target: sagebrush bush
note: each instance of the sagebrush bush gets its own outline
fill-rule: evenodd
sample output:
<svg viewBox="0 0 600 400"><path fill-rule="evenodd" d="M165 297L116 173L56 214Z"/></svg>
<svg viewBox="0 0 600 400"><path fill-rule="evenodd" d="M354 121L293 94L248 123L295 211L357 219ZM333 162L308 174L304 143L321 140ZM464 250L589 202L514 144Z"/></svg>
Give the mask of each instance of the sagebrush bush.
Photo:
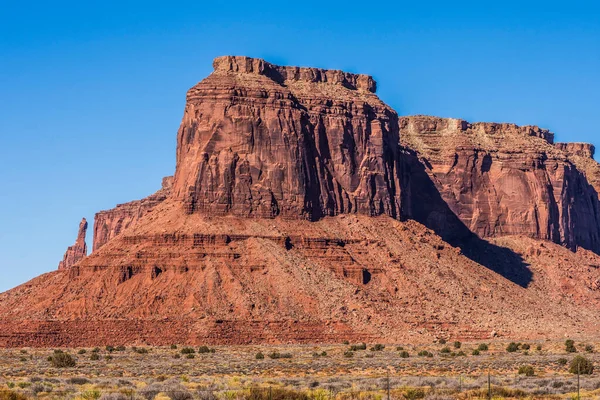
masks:
<svg viewBox="0 0 600 400"><path fill-rule="evenodd" d="M571 362L569 366L569 372L573 374L578 374L578 373L587 375L591 375L594 370L594 366L592 361L578 354Z"/></svg>
<svg viewBox="0 0 600 400"><path fill-rule="evenodd" d="M401 358L409 358L410 356L408 352L406 351L401 351L399 355L400 355Z"/></svg>
<svg viewBox="0 0 600 400"><path fill-rule="evenodd" d="M69 384L76 385L84 385L90 383L90 380L84 377L70 377L72 378L69 378L65 381Z"/></svg>
<svg viewBox="0 0 600 400"><path fill-rule="evenodd" d="M60 353L56 353L49 357L49 360L53 367L58 368L71 368L76 366L76 362L74 358L70 354L61 352Z"/></svg>
<svg viewBox="0 0 600 400"><path fill-rule="evenodd" d="M484 343L480 343L477 349L477 350L482 351L488 351L489 349L489 348L488 344Z"/></svg>
<svg viewBox="0 0 600 400"><path fill-rule="evenodd" d="M570 353L574 353L578 351L577 350L575 346L575 342L573 340L569 339L565 341L565 348L566 352Z"/></svg>
<svg viewBox="0 0 600 400"><path fill-rule="evenodd" d="M480 355L480 351L478 349L474 349L472 352L473 357L474 356L478 356Z"/></svg>
<svg viewBox="0 0 600 400"><path fill-rule="evenodd" d="M533 366L529 365L522 365L524 366L520 366L518 370L518 374L528 376L534 376L535 372Z"/></svg>
<svg viewBox="0 0 600 400"><path fill-rule="evenodd" d="M459 349L461 348L462 344L460 341L455 341L453 344L454 348Z"/></svg>
<svg viewBox="0 0 600 400"><path fill-rule="evenodd" d="M0 400L28 400L27 396L17 392L8 390L9 391L0 390Z"/></svg>
<svg viewBox="0 0 600 400"><path fill-rule="evenodd" d="M512 342L507 346L506 351L509 352L516 352L519 350L520 346L520 345L514 342Z"/></svg>
<svg viewBox="0 0 600 400"><path fill-rule="evenodd" d="M260 360L264 359L265 357L263 353L262 352L258 352L257 354L256 352L255 359Z"/></svg>
<svg viewBox="0 0 600 400"><path fill-rule="evenodd" d="M349 352L350 351L356 351L365 350L367 349L367 345L364 343L360 343L362 344L354 345L350 346Z"/></svg>
<svg viewBox="0 0 600 400"><path fill-rule="evenodd" d="M193 348L185 347L180 350L181 354L194 354L195 352L195 350Z"/></svg>

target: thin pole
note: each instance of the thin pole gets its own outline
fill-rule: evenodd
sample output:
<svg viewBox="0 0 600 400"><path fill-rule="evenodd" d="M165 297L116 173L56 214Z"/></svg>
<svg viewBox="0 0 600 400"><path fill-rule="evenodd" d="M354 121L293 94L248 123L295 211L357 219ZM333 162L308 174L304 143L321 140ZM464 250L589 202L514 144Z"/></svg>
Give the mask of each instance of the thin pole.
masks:
<svg viewBox="0 0 600 400"><path fill-rule="evenodd" d="M388 370L387 377L387 400L390 400L390 381L389 372Z"/></svg>
<svg viewBox="0 0 600 400"><path fill-rule="evenodd" d="M272 400L272 388L273 387L269 386L269 400Z"/></svg>
<svg viewBox="0 0 600 400"><path fill-rule="evenodd" d="M581 363L579 362L578 361L578 366L577 383L577 396L578 400L580 400L580 367Z"/></svg>
<svg viewBox="0 0 600 400"><path fill-rule="evenodd" d="M460 375L459 378L459 392L462 392L462 375Z"/></svg>

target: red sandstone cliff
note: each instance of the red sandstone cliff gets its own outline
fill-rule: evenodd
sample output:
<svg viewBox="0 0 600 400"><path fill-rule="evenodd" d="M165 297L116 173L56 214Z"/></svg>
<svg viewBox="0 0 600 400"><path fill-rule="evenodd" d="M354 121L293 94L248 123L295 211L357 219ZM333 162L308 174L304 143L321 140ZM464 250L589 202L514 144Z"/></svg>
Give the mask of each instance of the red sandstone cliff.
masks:
<svg viewBox="0 0 600 400"><path fill-rule="evenodd" d="M100 345L110 343L216 343L380 341L429 341L437 336L464 339L488 338L492 330L507 338L553 338L594 335L600 326L599 225L600 165L593 160L593 147L581 144L553 144L553 133L537 127L482 123L422 116L401 118L375 95L375 83L370 76L310 68L282 67L248 57L220 57L215 60L213 73L188 91L183 119L177 137L177 162L174 180L164 179L162 190L144 199L124 204L95 215L93 254L85 258L85 241L79 239L68 251L60 268L0 295L0 346Z"/></svg>
<svg viewBox="0 0 600 400"><path fill-rule="evenodd" d="M63 260L59 263L58 270L70 268L77 263L87 256L86 234L88 225L86 220L87 219L83 218L79 225L78 233L76 241L74 245L68 247L64 255Z"/></svg>
<svg viewBox="0 0 600 400"><path fill-rule="evenodd" d="M448 206L470 230L483 238L510 235L521 235L553 241L573 249L581 247L600 253L600 205L597 189L586 177L586 169L592 172L592 166L584 167L584 162L598 166L593 159L593 146L584 144L553 144L552 133L534 126L521 127L511 124L471 123L461 120L421 116L401 118L401 141L403 145L416 151L428 175Z"/></svg>

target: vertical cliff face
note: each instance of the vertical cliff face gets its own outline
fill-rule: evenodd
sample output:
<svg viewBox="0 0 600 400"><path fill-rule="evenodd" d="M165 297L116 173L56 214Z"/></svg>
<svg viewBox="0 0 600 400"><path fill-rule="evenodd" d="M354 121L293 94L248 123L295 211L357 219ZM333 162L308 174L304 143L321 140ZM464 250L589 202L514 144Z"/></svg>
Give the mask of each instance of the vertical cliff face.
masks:
<svg viewBox="0 0 600 400"><path fill-rule="evenodd" d="M87 256L86 234L88 225L86 220L84 217L80 223L78 231L77 238L74 245L68 247L68 248L64 255L63 260L59 264L58 268L59 270L71 268L72 266L80 261Z"/></svg>
<svg viewBox="0 0 600 400"><path fill-rule="evenodd" d="M600 248L600 206L597 193L571 155L591 157L591 146L579 145L553 145L553 136L549 131L530 126L520 127L510 124L470 123L460 120L417 116L401 118L401 139L404 145L417 151L428 175L443 199L451 209L469 229L481 237L494 237L508 235L522 235L554 241L573 249L579 246L598 252Z"/></svg>
<svg viewBox="0 0 600 400"><path fill-rule="evenodd" d="M325 216L343 213L386 214L395 217L399 214L400 185L398 178L398 133L397 114L374 95L375 83L371 77L315 68L279 67L258 59L243 57L221 57L214 60L214 73L188 91L185 112L177 139L177 163L173 196L184 203L188 213L200 212L212 215L230 214L247 217L274 217L279 216L315 220Z"/></svg>
<svg viewBox="0 0 600 400"><path fill-rule="evenodd" d="M167 198L171 191L173 180L173 176L163 178L161 189L155 193L143 199L117 205L115 208L96 213L94 223L94 227L93 252L99 249L110 240L119 234L125 229L151 211L159 204Z"/></svg>

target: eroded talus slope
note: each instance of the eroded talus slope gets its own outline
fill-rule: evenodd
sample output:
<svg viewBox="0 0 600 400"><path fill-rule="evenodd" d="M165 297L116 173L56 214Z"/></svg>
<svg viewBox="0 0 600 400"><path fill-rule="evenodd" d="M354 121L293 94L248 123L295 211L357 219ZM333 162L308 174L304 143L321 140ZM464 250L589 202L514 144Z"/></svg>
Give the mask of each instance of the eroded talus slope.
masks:
<svg viewBox="0 0 600 400"><path fill-rule="evenodd" d="M162 204L135 228L127 230L73 268L47 274L0 296L0 313L3 317L0 345L88 345L104 343L143 343L167 344L175 342L207 343L302 342L360 340L392 342L405 341L428 341L436 337L487 338L495 330L499 335L537 338L560 337L566 332L591 335L598 322L599 291L594 279L599 257L589 252L573 253L553 243L525 242L517 238L517 261L503 256L508 249L489 244L480 249L492 258L504 258L503 264L496 264L498 273L467 258L417 222L400 222L386 216L374 218L357 215L329 217L316 222L228 217L206 218L199 214L188 215L178 204ZM522 268L527 278L526 284L510 280L515 268ZM547 261L561 257L560 268L549 267ZM40 335L29 335L33 329Z"/></svg>
<svg viewBox="0 0 600 400"><path fill-rule="evenodd" d="M404 146L416 151L425 170L446 204L471 231L482 237L498 237L506 235L521 235L554 241L571 249L582 247L600 253L600 203L598 199L598 164L593 159L592 146L581 144L553 144L553 133L534 126L521 127L511 124L476 123L471 124L463 120L416 116L401 118L401 141Z"/></svg>

